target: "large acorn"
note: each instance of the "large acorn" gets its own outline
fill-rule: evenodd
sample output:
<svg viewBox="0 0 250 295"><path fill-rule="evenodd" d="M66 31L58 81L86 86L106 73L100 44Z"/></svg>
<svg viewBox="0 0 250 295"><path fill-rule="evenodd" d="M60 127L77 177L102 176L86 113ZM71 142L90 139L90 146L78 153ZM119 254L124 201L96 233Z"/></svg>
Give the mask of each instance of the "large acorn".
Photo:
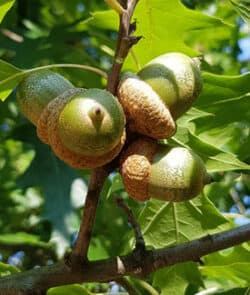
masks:
<svg viewBox="0 0 250 295"><path fill-rule="evenodd" d="M199 68L199 60L196 58L193 59L181 53L168 53L154 59L142 68L137 75L126 73L121 79L118 90L118 97L127 115L129 124L131 129L147 136L158 139L171 137L176 132L175 120L189 109L201 91L202 83L201 74Z"/></svg>
<svg viewBox="0 0 250 295"><path fill-rule="evenodd" d="M205 166L201 158L191 150L181 147L172 147L158 144L155 140L148 138L141 138L132 143L124 153L121 158L120 171L125 188L129 195L136 200L141 201L145 201L152 197L159 200L176 202L189 200L201 193L205 185L211 182L210 178L206 171Z"/></svg>
<svg viewBox="0 0 250 295"><path fill-rule="evenodd" d="M174 120L171 115L170 111L167 105L165 105L158 94L146 83L142 80L135 74L130 73L126 73L122 78L119 85L118 90L118 98L122 105L126 115L130 129L137 132L148 136L154 138L168 138L175 134L176 126Z"/></svg>
<svg viewBox="0 0 250 295"><path fill-rule="evenodd" d="M202 81L200 69L200 62L199 58L193 58L181 53L167 53L154 59L147 64L139 71L138 76L149 85L150 85L155 92L159 95L164 103L168 106L173 117L176 119L188 110L199 95L202 88Z"/></svg>
<svg viewBox="0 0 250 295"><path fill-rule="evenodd" d="M49 144L57 156L71 166L78 169L92 169L103 165L109 162L118 155L124 145L125 139L125 116L122 108L117 99L107 91L98 89L88 89L74 88L66 91L50 102L44 109L39 119L37 133L42 141Z"/></svg>
<svg viewBox="0 0 250 295"><path fill-rule="evenodd" d="M68 80L61 75L57 73L47 70L42 71L34 72L28 75L21 81L17 87L16 93L18 106L27 119L37 126L37 121L39 120L41 113L47 104L53 99L65 91L74 87Z"/></svg>

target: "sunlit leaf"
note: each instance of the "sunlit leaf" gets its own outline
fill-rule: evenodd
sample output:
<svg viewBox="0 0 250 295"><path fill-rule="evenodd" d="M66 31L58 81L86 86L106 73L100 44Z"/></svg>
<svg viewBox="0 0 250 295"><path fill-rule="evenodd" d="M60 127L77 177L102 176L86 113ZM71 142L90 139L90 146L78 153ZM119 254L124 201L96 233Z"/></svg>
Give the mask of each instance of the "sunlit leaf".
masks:
<svg viewBox="0 0 250 295"><path fill-rule="evenodd" d="M226 152L209 143L204 141L193 133L187 128L179 127L177 132L171 140L172 140L178 144L192 149L200 155L206 163L206 167L209 172L214 172L236 170L250 170L250 165L247 164L239 160L234 154Z"/></svg>
<svg viewBox="0 0 250 295"><path fill-rule="evenodd" d="M83 286L79 285L75 284L77 285L71 285L58 287L52 288L47 291L47 295L80 295L78 294L84 295L88 295L93 294L88 291Z"/></svg>
<svg viewBox="0 0 250 295"><path fill-rule="evenodd" d="M4 17L8 11L13 5L15 2L15 0L0 0L0 21L1 23Z"/></svg>
<svg viewBox="0 0 250 295"><path fill-rule="evenodd" d="M202 35L202 30L213 29L216 25L217 34L212 34L213 39L218 37L222 39L228 38L231 30L230 26L223 22L223 20L213 18L199 12L188 9L183 6L180 1L176 0L169 1L159 0L153 1L139 1L132 20L136 20L137 26L136 35L143 37L136 46L133 47L133 51L140 65L142 66L154 57L167 52L176 51L185 53L191 55L198 55L197 51L189 47L185 43L185 36L189 31L196 30L200 31ZM93 26L97 27L99 29L117 30L119 20L117 15L114 11L94 12L91 18L84 22L84 25ZM136 70L136 65L133 59L131 57L127 59L125 66Z"/></svg>
<svg viewBox="0 0 250 295"><path fill-rule="evenodd" d="M238 246L210 254L204 257L205 266L202 266L201 269L202 274L211 277L215 278L219 278L223 277L225 281L229 280L231 284L236 287L238 286L245 287L249 286L250 280L250 244L244 244L239 246Z"/></svg>
<svg viewBox="0 0 250 295"><path fill-rule="evenodd" d="M188 285L191 284L200 287L203 285L201 275L196 264L188 262L189 263L183 263L168 267L156 272L153 277L153 285L161 289L162 294L167 294L176 295L185 294L185 291Z"/></svg>
<svg viewBox="0 0 250 295"><path fill-rule="evenodd" d="M0 277L6 276L7 275L14 274L18 272L20 271L15 267L15 266L7 264L5 264L1 262L0 263Z"/></svg>
<svg viewBox="0 0 250 295"><path fill-rule="evenodd" d="M230 1L236 10L247 23L250 24L250 4L249 0L230 0Z"/></svg>
<svg viewBox="0 0 250 295"><path fill-rule="evenodd" d="M168 246L189 241L193 239L198 238L212 232L217 232L221 230L220 226L228 222L222 215L221 215L210 201L203 196L201 196L189 201L173 203L171 202L163 202L151 199L146 205L139 217L139 223L140 223L143 235L147 244L156 248Z"/></svg>
<svg viewBox="0 0 250 295"><path fill-rule="evenodd" d="M0 100L5 100L13 90L15 87L21 80L23 76L24 72L16 67L2 60L0 60Z"/></svg>
<svg viewBox="0 0 250 295"><path fill-rule="evenodd" d="M41 241L40 240L39 236L37 236L23 232L17 232L19 233L0 234L0 244L2 245L11 246L15 245L26 246L24 245L30 246L44 248L49 248L53 246Z"/></svg>

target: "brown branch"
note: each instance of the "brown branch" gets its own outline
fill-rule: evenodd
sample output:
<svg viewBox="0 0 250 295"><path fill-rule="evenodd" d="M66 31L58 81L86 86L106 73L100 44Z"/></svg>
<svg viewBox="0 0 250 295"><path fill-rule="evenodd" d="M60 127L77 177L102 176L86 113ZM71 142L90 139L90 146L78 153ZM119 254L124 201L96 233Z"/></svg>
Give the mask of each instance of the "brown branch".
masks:
<svg viewBox="0 0 250 295"><path fill-rule="evenodd" d="M86 199L82 220L77 240L70 259L71 266L76 267L84 262L88 262L87 254L91 238L92 231L100 194L103 185L106 178L111 171L112 163L107 165L93 170ZM127 7L121 15L120 20L119 34L115 56L114 63L108 78L107 90L115 95L121 69L123 62L127 55L132 45L136 43L139 39L130 35L135 28L135 24L129 24L135 7L138 0L128 0Z"/></svg>
<svg viewBox="0 0 250 295"><path fill-rule="evenodd" d="M183 262L194 261L198 261L203 256L213 252L237 245L250 240L250 223L243 226L227 231L212 235L210 235L179 245L145 252L145 256L138 262L136 254L137 253L133 252L125 256L116 257L108 259L90 262L86 265L82 264L80 269L73 269L63 263L59 263L51 266L42 267L39 269L34 269L26 272L4 277L0 279L0 295L12 295L16 294L23 295L39 294L52 287L76 283L91 282L99 282L114 281L118 280L124 276L145 276L161 268Z"/></svg>
<svg viewBox="0 0 250 295"><path fill-rule="evenodd" d="M143 236L141 232L139 224L138 224L134 215L132 211L123 199L119 197L116 198L116 199L118 206L122 208L127 215L128 219L128 221L132 227L132 228L134 231L136 242L135 250L136 249L140 251L145 251L145 244Z"/></svg>
<svg viewBox="0 0 250 295"><path fill-rule="evenodd" d="M77 240L71 256L71 263L74 265L78 265L79 263L88 262L87 254L90 242L96 211L99 199L99 196L106 178L110 172L108 168L110 166L105 166L96 169L92 171L91 177L85 204L84 208L84 212Z"/></svg>
<svg viewBox="0 0 250 295"><path fill-rule="evenodd" d="M111 71L108 77L107 90L111 92L112 94L116 95L117 88L119 81L119 77L124 61L128 54L131 47L137 43L140 39L140 37L131 36L135 30L135 25L133 22L131 25L131 19L136 5L139 0L128 0L126 7L125 12L120 15L120 20L119 27L117 45L114 60L111 69Z"/></svg>

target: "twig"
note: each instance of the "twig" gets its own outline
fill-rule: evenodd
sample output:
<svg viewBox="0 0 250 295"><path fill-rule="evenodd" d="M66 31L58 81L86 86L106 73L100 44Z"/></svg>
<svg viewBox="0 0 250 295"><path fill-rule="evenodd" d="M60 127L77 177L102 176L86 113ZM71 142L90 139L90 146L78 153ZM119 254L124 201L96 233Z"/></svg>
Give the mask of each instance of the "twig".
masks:
<svg viewBox="0 0 250 295"><path fill-rule="evenodd" d="M134 231L136 241L136 245L135 248L139 250L145 251L145 244L143 236L141 232L139 224L138 224L134 215L132 211L123 199L119 197L117 197L116 200L117 203L119 207L120 207L124 210L128 217L128 220L132 227L132 228Z"/></svg>
<svg viewBox="0 0 250 295"><path fill-rule="evenodd" d="M88 261L87 254L91 238L92 231L100 194L102 188L105 180L109 173L111 172L110 167L115 168L113 167L113 163L107 165L96 169L92 173L85 205L81 224L77 240L70 259L71 267L78 267L83 263L87 263ZM134 24L130 25L130 21L137 1L133 0L128 0L127 9L122 10L123 12L120 16L120 22L118 43L115 55L115 59L110 73L108 76L107 90L114 94L116 93L116 90L119 79L120 70L124 59L127 55L131 46L136 43L139 39L135 37L129 36L132 32L131 28L135 29Z"/></svg>
<svg viewBox="0 0 250 295"><path fill-rule="evenodd" d="M85 204L84 208L84 212L83 216L75 246L73 250L71 258L71 262L73 265L89 261L87 260L87 254L90 242L92 231L93 226L100 193L102 189L104 182L110 171L105 167L98 168L92 171L91 177Z"/></svg>
<svg viewBox="0 0 250 295"><path fill-rule="evenodd" d="M131 24L131 19L136 5L139 0L128 0L125 11L120 15L120 20L118 36L117 45L113 64L112 65L110 74L108 76L107 90L115 95L118 85L120 72L122 68L124 61L128 54L131 47L139 41L141 37L132 36L135 30L135 23Z"/></svg>
<svg viewBox="0 0 250 295"><path fill-rule="evenodd" d="M127 292L130 295L136 295L138 294L131 284L130 283L126 278L120 278L116 280L116 283L123 287Z"/></svg>
<svg viewBox="0 0 250 295"><path fill-rule="evenodd" d="M236 190L235 189L231 189L230 191L230 195L235 203L238 209L241 214L245 214L244 213L246 210L244 205L241 201L239 196Z"/></svg>
<svg viewBox="0 0 250 295"><path fill-rule="evenodd" d="M4 277L0 279L0 295L12 295L16 294L23 295L38 294L39 290L46 290L52 287L70 284L88 282L98 282L115 281L127 275L134 276L144 276L161 268L183 262L196 261L201 257L210 253L240 244L250 240L250 223L243 226L227 231L197 239L180 245L154 250L147 250L145 255L140 263L141 266L138 270L138 266L134 264L136 254L133 252L125 256L118 257L90 262L80 269L72 269L63 263L60 263Z"/></svg>

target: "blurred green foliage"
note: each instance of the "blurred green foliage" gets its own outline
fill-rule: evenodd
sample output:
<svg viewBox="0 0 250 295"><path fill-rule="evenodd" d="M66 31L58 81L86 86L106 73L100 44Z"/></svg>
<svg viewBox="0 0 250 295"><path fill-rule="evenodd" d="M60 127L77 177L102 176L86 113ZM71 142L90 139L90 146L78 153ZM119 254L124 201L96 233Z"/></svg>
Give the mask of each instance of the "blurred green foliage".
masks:
<svg viewBox="0 0 250 295"><path fill-rule="evenodd" d="M178 132L168 143L192 148L202 157L216 182L208 186L200 196L192 201L175 204L153 201L138 203L130 199L125 191L119 174L115 171L106 181L99 204L89 256L93 260L126 253L133 248L134 239L125 215L117 206L114 199L118 195L124 198L137 216L149 248L173 245L238 225L236 221L239 217L247 221L249 206L243 202L250 193L249 165L250 161L250 127L249 96L250 64L240 46L240 41L247 37L249 32L246 24L240 16L238 6L227 1L170 0L157 0L150 2L141 0L138 5L133 18L137 20L137 35L144 36L126 60L123 71L129 69L135 71L154 57L168 51L180 51L193 56L201 54L204 85L202 93L192 109L178 120ZM16 105L15 86L21 80L22 70L60 63L70 63L90 65L108 72L111 66L116 44L118 24L118 16L106 6L104 1L74 0L70 1L19 0L15 1L0 1L0 107L0 252L5 263L18 251L25 251L25 256L18 266L22 269L52 263L61 257L72 245L72 240L79 227L90 171L76 171L57 159L48 147L38 141L34 127L20 113ZM250 283L249 278L250 261L248 252L249 248L247 244L228 251L222 251L205 257L201 266L196 263L187 263L167 268L153 274L144 281L128 278L138 294L152 294L153 290L161 290L161 294L196 294L205 288L213 288L215 294L243 294ZM105 81L98 74L78 69L56 68L77 87L105 88ZM47 294L88 294L110 287L106 285L86 284L85 287L77 285L52 289ZM0 262L0 275L17 272L16 268ZM244 55L240 60L239 53Z"/></svg>

